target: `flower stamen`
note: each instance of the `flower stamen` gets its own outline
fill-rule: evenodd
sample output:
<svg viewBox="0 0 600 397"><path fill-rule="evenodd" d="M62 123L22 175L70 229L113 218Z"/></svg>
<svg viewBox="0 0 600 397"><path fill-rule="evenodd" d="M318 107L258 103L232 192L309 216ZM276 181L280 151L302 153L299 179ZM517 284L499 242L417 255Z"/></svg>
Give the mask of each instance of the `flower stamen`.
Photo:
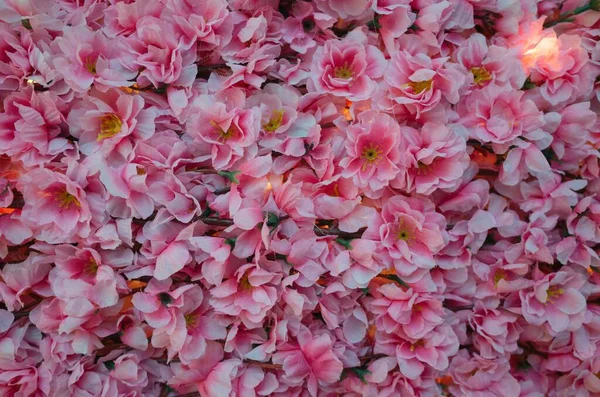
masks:
<svg viewBox="0 0 600 397"><path fill-rule="evenodd" d="M97 137L97 141L101 141L102 139L106 139L112 137L121 132L122 126L122 121L117 114L111 113L107 113L101 118L100 123L100 132Z"/></svg>

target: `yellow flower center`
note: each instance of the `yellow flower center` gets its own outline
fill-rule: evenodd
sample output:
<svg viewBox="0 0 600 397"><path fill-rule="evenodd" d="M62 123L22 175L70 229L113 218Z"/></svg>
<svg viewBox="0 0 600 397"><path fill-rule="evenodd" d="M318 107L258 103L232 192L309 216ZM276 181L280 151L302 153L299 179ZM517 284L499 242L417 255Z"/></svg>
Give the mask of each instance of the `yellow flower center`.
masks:
<svg viewBox="0 0 600 397"><path fill-rule="evenodd" d="M564 293L564 289L563 289L558 286L551 286L551 287L547 289L547 302L552 303L555 299L559 297Z"/></svg>
<svg viewBox="0 0 600 397"><path fill-rule="evenodd" d="M418 164L417 175L427 175L429 174L431 170L431 166L420 161L418 161Z"/></svg>
<svg viewBox="0 0 600 397"><path fill-rule="evenodd" d="M254 288L249 281L247 272L245 273L239 281L239 286L241 290L245 291L249 291L253 289Z"/></svg>
<svg viewBox="0 0 600 397"><path fill-rule="evenodd" d="M408 86L412 88L412 92L415 94L419 94L423 92L431 90L433 81L432 79L429 80L422 81L416 82L410 82L409 81Z"/></svg>
<svg viewBox="0 0 600 397"><path fill-rule="evenodd" d="M367 167L378 164L381 160L381 155L383 152L379 147L379 145L371 144L365 147L362 152L361 158L365 160L362 167L362 171L365 171Z"/></svg>
<svg viewBox="0 0 600 397"><path fill-rule="evenodd" d="M228 140L236 135L236 131L234 125L230 126L228 130L223 130L218 123L212 120L211 119L210 123L216 130L219 139L223 141L227 141Z"/></svg>
<svg viewBox="0 0 600 397"><path fill-rule="evenodd" d="M77 198L73 195L67 192L66 189L63 189L55 194L55 198L59 205L62 209L68 209L72 207L73 205L77 207L81 207L81 205Z"/></svg>
<svg viewBox="0 0 600 397"><path fill-rule="evenodd" d="M145 167L139 166L137 166L136 169L136 173L138 176L142 176L146 174L146 172L144 168Z"/></svg>
<svg viewBox="0 0 600 397"><path fill-rule="evenodd" d="M474 79L474 84L479 85L483 85L483 83L492 79L492 77L488 70L484 67L483 66L479 67L474 67L470 70L473 75Z"/></svg>
<svg viewBox="0 0 600 397"><path fill-rule="evenodd" d="M424 345L424 344L423 340L419 340L412 344L411 345L410 350L413 351L418 347L423 347Z"/></svg>
<svg viewBox="0 0 600 397"><path fill-rule="evenodd" d="M274 132L275 131L281 126L283 119L284 111L282 110L274 110L272 116L270 119L267 123L263 125L264 130L270 133Z"/></svg>
<svg viewBox="0 0 600 397"><path fill-rule="evenodd" d="M184 315L185 322L187 327L195 328L199 325L197 323L198 319L198 316L194 314L186 314L188 315Z"/></svg>
<svg viewBox="0 0 600 397"><path fill-rule="evenodd" d="M97 58L91 57L93 56L89 56L84 59L84 65L88 71L90 73L95 75L97 73L96 68Z"/></svg>
<svg viewBox="0 0 600 397"><path fill-rule="evenodd" d="M494 279L494 285L497 287L500 280L506 280L506 276L507 276L506 272L503 270L498 270L494 275L493 281Z"/></svg>
<svg viewBox="0 0 600 397"><path fill-rule="evenodd" d="M93 257L90 257L89 261L88 259L88 265L86 268L86 272L91 275L96 275L98 271L98 264Z"/></svg>
<svg viewBox="0 0 600 397"><path fill-rule="evenodd" d="M345 79L347 80L353 77L353 73L349 66L347 62L345 62L343 66L335 67L334 70L334 76L337 78L341 79Z"/></svg>
<svg viewBox="0 0 600 397"><path fill-rule="evenodd" d="M118 115L113 113L107 113L101 118L100 125L100 132L97 137L97 141L98 141L112 137L121 132L122 126L122 122Z"/></svg>
<svg viewBox="0 0 600 397"><path fill-rule="evenodd" d="M401 219L398 225L398 229L397 229L395 237L396 237L396 240L400 240L404 241L408 244L410 245L414 239L414 235L413 230L406 225L402 219Z"/></svg>

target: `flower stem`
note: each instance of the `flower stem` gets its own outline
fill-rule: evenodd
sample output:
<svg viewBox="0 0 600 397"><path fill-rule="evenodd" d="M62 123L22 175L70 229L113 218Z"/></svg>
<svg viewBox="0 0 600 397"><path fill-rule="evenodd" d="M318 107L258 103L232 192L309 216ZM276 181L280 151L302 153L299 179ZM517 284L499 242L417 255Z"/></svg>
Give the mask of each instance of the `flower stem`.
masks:
<svg viewBox="0 0 600 397"><path fill-rule="evenodd" d="M591 2L585 5L559 15L556 19L544 23L544 28L548 28L553 26L559 23L566 22L570 22L572 21L571 17L575 16L592 9Z"/></svg>

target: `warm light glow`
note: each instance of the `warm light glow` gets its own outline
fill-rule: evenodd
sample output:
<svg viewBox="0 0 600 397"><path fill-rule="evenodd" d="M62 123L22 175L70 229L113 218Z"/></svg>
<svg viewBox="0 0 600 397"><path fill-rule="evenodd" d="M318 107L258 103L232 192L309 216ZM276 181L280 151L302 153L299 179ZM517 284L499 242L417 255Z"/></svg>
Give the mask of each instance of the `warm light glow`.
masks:
<svg viewBox="0 0 600 397"><path fill-rule="evenodd" d="M523 63L526 68L529 68L535 65L539 60L543 60L544 64L554 69L560 69L561 65L559 57L559 47L558 38L554 36L542 38L533 48L531 48L523 53Z"/></svg>
<svg viewBox="0 0 600 397"><path fill-rule="evenodd" d="M265 190L265 191L269 191L272 190L272 186L270 182L267 182L267 184Z"/></svg>
<svg viewBox="0 0 600 397"><path fill-rule="evenodd" d="M27 84L32 85L34 85L36 83L35 80L31 79L27 79Z"/></svg>

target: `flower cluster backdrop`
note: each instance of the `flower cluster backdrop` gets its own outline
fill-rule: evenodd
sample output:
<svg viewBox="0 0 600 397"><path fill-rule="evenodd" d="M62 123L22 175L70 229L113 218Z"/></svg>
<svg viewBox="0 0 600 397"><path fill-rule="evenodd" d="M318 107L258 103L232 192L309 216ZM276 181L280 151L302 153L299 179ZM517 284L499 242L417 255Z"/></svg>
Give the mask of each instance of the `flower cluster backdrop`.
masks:
<svg viewBox="0 0 600 397"><path fill-rule="evenodd" d="M163 397L184 396L225 397L522 396L600 396L600 1L580 0L0 0L0 395L6 397Z"/></svg>

